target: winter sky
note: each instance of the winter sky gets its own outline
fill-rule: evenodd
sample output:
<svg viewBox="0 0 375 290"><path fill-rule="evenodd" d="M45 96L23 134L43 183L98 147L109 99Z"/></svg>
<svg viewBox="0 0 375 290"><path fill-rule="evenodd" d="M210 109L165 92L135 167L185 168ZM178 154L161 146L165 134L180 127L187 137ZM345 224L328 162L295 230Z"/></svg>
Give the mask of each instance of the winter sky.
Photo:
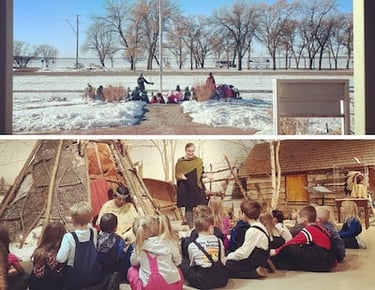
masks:
<svg viewBox="0 0 375 290"><path fill-rule="evenodd" d="M76 34L69 25L68 21L75 29L76 25L76 15L80 15L80 23L79 28L80 34L80 45L84 42L85 32L90 23L90 17L94 15L100 14L103 9L106 0L66 0L62 1L50 0L14 0L14 40L24 41L32 45L40 45L45 44L50 45L58 49L60 57L75 57L75 52ZM185 15L189 15L200 14L209 15L216 9L226 6L231 6L235 0L174 0ZM339 0L341 11L348 12L352 12L352 0ZM275 0L263 0L272 4Z"/></svg>

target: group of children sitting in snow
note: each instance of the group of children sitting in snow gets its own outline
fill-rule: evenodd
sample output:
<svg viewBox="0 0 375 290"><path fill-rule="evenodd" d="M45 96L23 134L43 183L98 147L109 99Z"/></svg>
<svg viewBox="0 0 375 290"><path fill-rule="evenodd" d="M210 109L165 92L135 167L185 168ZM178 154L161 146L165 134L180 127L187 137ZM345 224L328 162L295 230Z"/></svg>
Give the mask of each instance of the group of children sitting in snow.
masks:
<svg viewBox="0 0 375 290"><path fill-rule="evenodd" d="M194 226L189 236L178 240L166 216L140 216L134 222L132 228L136 241L132 245L116 234L117 218L115 214L104 214L100 219L100 228L98 233L91 225L92 217L92 208L86 201L72 206L71 214L74 231L66 232L64 225L59 222L50 222L44 229L38 245L32 256L33 268L30 277L25 273L18 258L9 251L9 236L6 228L0 225L0 245L5 245L8 255L8 289L28 289L32 290L47 289L78 289L96 287L91 289L118 289L121 281L129 282L131 289L182 289L185 282L194 288L205 289L224 287L230 278L240 278L245 279L264 278L276 269L327 272L336 266L337 262L342 262L345 256L345 248L356 248L365 247L364 243L357 238L362 229L355 202L347 201L342 202L343 228L338 231L328 207L307 205L299 210L296 225L289 229L283 224L283 213L278 210L263 212L260 204L256 201L243 201L240 206L241 212L240 219L230 231L230 221L220 198L212 196L208 206L204 205L197 206L194 212Z"/></svg>

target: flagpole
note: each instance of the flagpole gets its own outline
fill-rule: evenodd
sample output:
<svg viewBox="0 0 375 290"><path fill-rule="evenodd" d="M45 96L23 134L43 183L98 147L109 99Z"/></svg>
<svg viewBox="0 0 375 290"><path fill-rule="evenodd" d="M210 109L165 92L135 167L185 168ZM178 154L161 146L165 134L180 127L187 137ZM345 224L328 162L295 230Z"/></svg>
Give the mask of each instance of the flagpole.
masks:
<svg viewBox="0 0 375 290"><path fill-rule="evenodd" d="M159 69L159 89L160 93L162 93L163 87L163 48L162 44L163 40L162 19L162 0L159 0L159 37L160 35L159 42L159 64L160 62Z"/></svg>

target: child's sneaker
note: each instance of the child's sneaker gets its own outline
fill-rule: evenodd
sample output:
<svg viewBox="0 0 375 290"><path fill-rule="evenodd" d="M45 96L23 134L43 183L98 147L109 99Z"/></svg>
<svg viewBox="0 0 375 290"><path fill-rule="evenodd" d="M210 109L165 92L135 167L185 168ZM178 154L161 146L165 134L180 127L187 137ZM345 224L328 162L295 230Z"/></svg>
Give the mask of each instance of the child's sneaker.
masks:
<svg viewBox="0 0 375 290"><path fill-rule="evenodd" d="M270 273L275 273L276 271L276 267L273 262L269 259L268 258L266 267Z"/></svg>
<svg viewBox="0 0 375 290"><path fill-rule="evenodd" d="M267 269L261 266L260 266L256 268L256 272L257 274L260 278L264 278L267 277L268 273Z"/></svg>
<svg viewBox="0 0 375 290"><path fill-rule="evenodd" d="M367 247L366 243L357 236L356 237L356 238L358 245L360 249L366 249Z"/></svg>

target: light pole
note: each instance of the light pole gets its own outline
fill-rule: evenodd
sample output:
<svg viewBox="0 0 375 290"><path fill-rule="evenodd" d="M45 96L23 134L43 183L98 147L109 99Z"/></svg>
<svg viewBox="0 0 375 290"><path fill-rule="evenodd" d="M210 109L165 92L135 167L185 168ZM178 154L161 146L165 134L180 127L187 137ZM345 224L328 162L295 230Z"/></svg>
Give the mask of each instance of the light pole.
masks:
<svg viewBox="0 0 375 290"><path fill-rule="evenodd" d="M162 86L163 78L163 47L162 42L163 42L162 38L163 34L162 23L162 0L159 0L159 34L160 38L159 45L159 53L160 65L159 70L160 68L159 77L159 86L160 93L162 93L163 85Z"/></svg>
<svg viewBox="0 0 375 290"><path fill-rule="evenodd" d="M81 15L76 15L76 29L74 29L73 25L66 19L64 20L68 23L72 30L76 35L76 57L75 68L78 69L79 67L79 16Z"/></svg>

